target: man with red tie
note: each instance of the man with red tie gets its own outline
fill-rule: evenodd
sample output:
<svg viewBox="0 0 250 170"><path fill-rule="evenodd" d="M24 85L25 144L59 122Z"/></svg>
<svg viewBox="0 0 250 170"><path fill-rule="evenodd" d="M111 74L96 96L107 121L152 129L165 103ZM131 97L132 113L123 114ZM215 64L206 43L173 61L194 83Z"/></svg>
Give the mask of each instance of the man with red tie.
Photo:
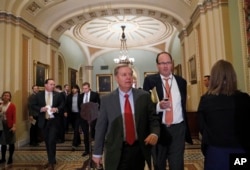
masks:
<svg viewBox="0 0 250 170"><path fill-rule="evenodd" d="M152 102L149 93L139 89L132 88L133 80L133 72L130 66L125 64L126 65L118 65L114 71L115 79L119 86L117 89L101 98L100 112L97 119L95 139L93 157L93 161L99 166L102 162L102 155L104 150L105 159L104 161L105 169L112 170L144 170L145 160L150 168L151 166L151 147L157 143L160 130L159 125L159 121L156 115L154 104Z"/></svg>

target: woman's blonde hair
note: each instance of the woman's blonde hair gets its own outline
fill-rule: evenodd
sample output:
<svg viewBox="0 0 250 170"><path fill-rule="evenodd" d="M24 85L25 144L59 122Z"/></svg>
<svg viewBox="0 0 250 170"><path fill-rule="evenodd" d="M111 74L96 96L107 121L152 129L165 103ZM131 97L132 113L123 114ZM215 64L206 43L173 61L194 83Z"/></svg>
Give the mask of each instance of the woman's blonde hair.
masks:
<svg viewBox="0 0 250 170"><path fill-rule="evenodd" d="M236 73L231 63L227 61L223 60L218 60L213 66L211 70L210 83L208 87L208 94L219 95L217 94L231 95L235 93L236 90L237 92L237 78Z"/></svg>

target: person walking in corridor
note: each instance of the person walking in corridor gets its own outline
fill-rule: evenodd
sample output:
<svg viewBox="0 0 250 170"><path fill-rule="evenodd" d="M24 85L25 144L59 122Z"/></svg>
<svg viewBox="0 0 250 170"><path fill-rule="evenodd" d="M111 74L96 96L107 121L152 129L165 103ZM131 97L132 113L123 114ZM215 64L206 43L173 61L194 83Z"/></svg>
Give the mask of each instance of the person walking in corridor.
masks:
<svg viewBox="0 0 250 170"><path fill-rule="evenodd" d="M6 91L2 93L2 100L3 102L0 111L0 116L1 126L2 132L0 136L1 154L2 158L1 156L0 164L5 163L6 161L6 157L7 145L9 145L9 156L7 164L12 164L13 162L13 155L15 150L16 134L15 135L16 129L16 110L15 103L14 105L11 101L12 96L10 91Z"/></svg>
<svg viewBox="0 0 250 170"><path fill-rule="evenodd" d="M38 93L31 102L31 108L35 111L39 113L38 116L38 125L42 130L45 142L46 149L47 153L48 161L49 162L44 165L44 168L49 168L49 170L54 170L56 163L56 146L58 134L60 119L60 113L63 113L64 105L64 100L61 94L57 92L54 91L55 85L55 81L50 78L45 80L44 85L45 90Z"/></svg>

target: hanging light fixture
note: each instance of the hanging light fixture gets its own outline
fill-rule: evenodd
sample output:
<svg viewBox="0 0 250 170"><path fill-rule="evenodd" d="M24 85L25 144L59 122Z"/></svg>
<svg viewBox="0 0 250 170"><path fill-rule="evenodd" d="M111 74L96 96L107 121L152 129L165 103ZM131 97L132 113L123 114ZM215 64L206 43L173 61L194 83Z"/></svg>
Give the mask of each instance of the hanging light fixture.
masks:
<svg viewBox="0 0 250 170"><path fill-rule="evenodd" d="M128 64L133 65L134 61L134 58L129 58L127 47L126 43L126 39L124 31L126 27L126 26L123 25L121 26L122 30L122 35L121 40L120 53L119 58L115 58L114 61L117 64Z"/></svg>

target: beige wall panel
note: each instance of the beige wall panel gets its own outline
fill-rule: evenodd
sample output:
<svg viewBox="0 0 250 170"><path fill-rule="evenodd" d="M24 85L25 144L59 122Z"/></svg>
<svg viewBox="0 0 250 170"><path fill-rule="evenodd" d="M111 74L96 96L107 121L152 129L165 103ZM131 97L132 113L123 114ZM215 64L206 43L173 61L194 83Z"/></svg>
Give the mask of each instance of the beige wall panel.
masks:
<svg viewBox="0 0 250 170"><path fill-rule="evenodd" d="M187 89L187 111L189 112L193 112L197 111L198 106L201 94L200 96L200 83L195 84L190 86L190 84Z"/></svg>
<svg viewBox="0 0 250 170"><path fill-rule="evenodd" d="M51 63L50 59L51 53L49 46L49 45L46 44L35 38L33 40L32 50L33 60L35 60L45 64L50 65ZM50 73L49 76L51 75Z"/></svg>

